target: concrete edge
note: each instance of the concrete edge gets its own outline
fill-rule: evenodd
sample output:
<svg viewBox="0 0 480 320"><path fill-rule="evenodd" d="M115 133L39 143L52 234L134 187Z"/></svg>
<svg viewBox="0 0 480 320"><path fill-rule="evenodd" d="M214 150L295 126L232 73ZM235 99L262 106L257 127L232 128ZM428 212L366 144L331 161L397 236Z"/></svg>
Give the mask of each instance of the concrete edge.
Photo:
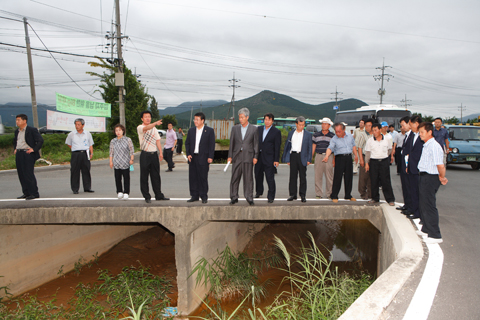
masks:
<svg viewBox="0 0 480 320"><path fill-rule="evenodd" d="M396 260L377 279L342 315L339 319L343 320L358 319L379 319L383 312L390 304L422 260L424 254L423 247L409 220L395 210L395 208L386 204L382 204L381 206L388 229L393 242L396 255Z"/></svg>

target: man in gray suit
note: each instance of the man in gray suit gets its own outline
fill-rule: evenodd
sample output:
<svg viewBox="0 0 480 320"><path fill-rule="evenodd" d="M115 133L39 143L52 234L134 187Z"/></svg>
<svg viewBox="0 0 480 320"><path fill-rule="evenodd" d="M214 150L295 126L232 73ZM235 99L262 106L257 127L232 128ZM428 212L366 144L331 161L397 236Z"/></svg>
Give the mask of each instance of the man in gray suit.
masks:
<svg viewBox="0 0 480 320"><path fill-rule="evenodd" d="M231 205L232 205L238 202L238 194L239 184L243 174L244 195L249 205L254 205L253 198L253 168L257 161L259 152L258 143L258 132L257 128L249 124L248 120L249 116L249 111L247 108L243 108L238 111L240 125L235 125L232 129L228 156L228 160L232 165L232 172L230 190Z"/></svg>

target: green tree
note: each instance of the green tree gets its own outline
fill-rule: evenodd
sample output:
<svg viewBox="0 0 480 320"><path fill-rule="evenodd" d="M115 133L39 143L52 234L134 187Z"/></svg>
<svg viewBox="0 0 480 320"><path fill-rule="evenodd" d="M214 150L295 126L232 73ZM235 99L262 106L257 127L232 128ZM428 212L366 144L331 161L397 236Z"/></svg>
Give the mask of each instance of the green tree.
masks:
<svg viewBox="0 0 480 320"><path fill-rule="evenodd" d="M174 127L177 125L177 120L175 115L164 115L162 119L162 126L161 124L162 129L167 129L168 127L168 123L171 122Z"/></svg>
<svg viewBox="0 0 480 320"><path fill-rule="evenodd" d="M422 117L422 113L413 113L412 116L415 115L419 115L422 119L422 121L426 122L430 122L430 123L434 121L434 117L432 116L427 115L423 116Z"/></svg>
<svg viewBox="0 0 480 320"><path fill-rule="evenodd" d="M148 104L150 97L147 90L137 79L128 68L124 65L125 98L125 114L127 135L131 138L134 143L138 144L138 136L136 128L141 123L140 112L148 109ZM112 104L112 116L107 122L107 128L112 130L115 125L119 123L119 114L118 95L118 87L115 86L115 72L117 72L118 68L107 63L103 59L98 58L100 62L91 62L87 63L92 67L101 68L105 71L101 73L91 72L86 73L99 78L101 82L99 91L106 103Z"/></svg>
<svg viewBox="0 0 480 320"><path fill-rule="evenodd" d="M154 96L151 96L150 106L150 110L152 114L152 119L156 120L155 121L158 119L160 119L160 116L158 108L158 104Z"/></svg>
<svg viewBox="0 0 480 320"><path fill-rule="evenodd" d="M461 121L459 119L454 116L453 117L445 118L443 119L443 123L448 124L457 124Z"/></svg>

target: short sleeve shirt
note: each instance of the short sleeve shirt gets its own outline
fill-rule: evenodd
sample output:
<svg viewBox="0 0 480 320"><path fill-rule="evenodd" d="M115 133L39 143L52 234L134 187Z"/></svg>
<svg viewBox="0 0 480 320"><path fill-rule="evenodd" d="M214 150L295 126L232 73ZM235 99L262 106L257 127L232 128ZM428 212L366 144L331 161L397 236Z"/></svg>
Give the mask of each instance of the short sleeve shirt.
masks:
<svg viewBox="0 0 480 320"><path fill-rule="evenodd" d="M443 148L445 145L445 140L449 138L448 130L444 128L440 128L440 130L438 130L435 128L434 127L433 134L433 135L435 139L440 145Z"/></svg>
<svg viewBox="0 0 480 320"><path fill-rule="evenodd" d="M443 151L441 146L437 143L435 143L435 139L431 138L426 142L423 146L422 154L418 164L418 168L419 172L426 172L430 174L439 174L437 165L444 165L443 158Z"/></svg>
<svg viewBox="0 0 480 320"><path fill-rule="evenodd" d="M353 152L352 150L355 145L355 143L354 139L352 135L346 132L344 138L339 138L336 134L331 140L328 149L330 149L335 155L350 154Z"/></svg>
<svg viewBox="0 0 480 320"><path fill-rule="evenodd" d="M88 150L94 143L91 133L85 130L84 129L82 133L78 133L77 131L73 131L69 133L66 139L65 144L71 146L71 151L77 151Z"/></svg>
<svg viewBox="0 0 480 320"><path fill-rule="evenodd" d="M313 144L315 144L315 152L320 154L325 153L328 147L331 140L335 135L334 133L329 131L326 135L322 133L324 132L320 131L314 133L312 139Z"/></svg>
<svg viewBox="0 0 480 320"><path fill-rule="evenodd" d="M369 138L366 144L365 150L366 152L370 152L370 158L373 159L383 159L388 157L388 151L392 149L392 145L390 141L387 137L382 135L382 139L379 141L373 136Z"/></svg>
<svg viewBox="0 0 480 320"><path fill-rule="evenodd" d="M142 124L137 127L137 131L141 150L149 152L156 152L157 150L156 141L161 139L155 127L145 132L144 133L143 128L146 126Z"/></svg>

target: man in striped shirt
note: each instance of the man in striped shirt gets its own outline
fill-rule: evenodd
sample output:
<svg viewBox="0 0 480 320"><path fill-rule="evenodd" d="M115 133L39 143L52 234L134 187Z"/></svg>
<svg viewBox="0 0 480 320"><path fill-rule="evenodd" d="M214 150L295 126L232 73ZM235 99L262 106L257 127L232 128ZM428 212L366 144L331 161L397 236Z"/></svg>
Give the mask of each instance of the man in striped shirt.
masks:
<svg viewBox="0 0 480 320"><path fill-rule="evenodd" d="M439 216L436 204L436 194L441 184L446 185L448 181L445 175L446 171L443 162L443 152L442 148L435 140L433 136L433 124L424 122L419 125L419 134L424 143L421 157L418 164L419 178L419 202L420 216L423 223L423 228L416 233L424 238L424 242L428 244L443 243L439 227Z"/></svg>

